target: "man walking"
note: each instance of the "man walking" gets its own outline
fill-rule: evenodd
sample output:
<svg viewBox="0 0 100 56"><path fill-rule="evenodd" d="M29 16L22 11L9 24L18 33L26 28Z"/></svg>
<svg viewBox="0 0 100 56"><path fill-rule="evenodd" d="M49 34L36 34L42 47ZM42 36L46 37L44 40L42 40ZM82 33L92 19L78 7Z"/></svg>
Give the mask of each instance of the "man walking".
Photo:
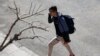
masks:
<svg viewBox="0 0 100 56"><path fill-rule="evenodd" d="M57 38L54 39L49 43L48 56L51 56L52 54L53 46L60 42L62 42L62 43L66 48L69 52L71 54L68 56L75 56L70 47L68 43L71 42L69 35L70 34L72 34L73 33L75 29L74 26L74 22L72 21L73 17L72 19L71 17L66 15L66 16L61 14L57 11L57 7L55 6L53 6L49 8L48 21L50 23L54 22L55 27L56 31Z"/></svg>

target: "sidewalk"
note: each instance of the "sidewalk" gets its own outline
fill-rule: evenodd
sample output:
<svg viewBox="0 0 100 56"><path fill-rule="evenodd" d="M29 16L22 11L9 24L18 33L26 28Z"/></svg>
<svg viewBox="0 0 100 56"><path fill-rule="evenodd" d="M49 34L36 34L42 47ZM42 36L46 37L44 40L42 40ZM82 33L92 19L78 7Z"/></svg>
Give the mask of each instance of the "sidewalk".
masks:
<svg viewBox="0 0 100 56"><path fill-rule="evenodd" d="M8 46L8 47L6 47L6 49L3 50L2 52L0 52L0 56L39 56L38 55L34 53L30 50L23 46L20 47L20 46L19 47L17 45L19 45L18 43L15 43ZM2 41L4 36L6 36L4 34L0 32L0 45ZM17 44L17 45L16 45Z"/></svg>

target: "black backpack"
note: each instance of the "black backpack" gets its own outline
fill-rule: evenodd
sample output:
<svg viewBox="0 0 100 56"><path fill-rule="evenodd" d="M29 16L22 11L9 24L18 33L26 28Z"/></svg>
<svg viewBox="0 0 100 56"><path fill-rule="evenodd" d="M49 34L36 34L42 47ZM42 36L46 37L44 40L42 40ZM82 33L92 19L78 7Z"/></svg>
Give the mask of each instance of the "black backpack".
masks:
<svg viewBox="0 0 100 56"><path fill-rule="evenodd" d="M73 34L76 30L75 26L74 25L74 18L70 17L72 16L66 15L61 15L64 17L69 29L69 34Z"/></svg>

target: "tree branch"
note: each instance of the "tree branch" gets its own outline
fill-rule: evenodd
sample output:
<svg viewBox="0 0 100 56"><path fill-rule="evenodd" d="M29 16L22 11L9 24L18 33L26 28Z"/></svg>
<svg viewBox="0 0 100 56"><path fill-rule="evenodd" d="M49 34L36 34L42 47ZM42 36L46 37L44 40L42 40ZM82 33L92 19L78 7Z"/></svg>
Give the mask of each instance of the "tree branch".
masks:
<svg viewBox="0 0 100 56"><path fill-rule="evenodd" d="M43 15L38 13L40 13L46 10L47 9L44 9L31 15L26 16L20 19L25 19L31 17L35 15Z"/></svg>

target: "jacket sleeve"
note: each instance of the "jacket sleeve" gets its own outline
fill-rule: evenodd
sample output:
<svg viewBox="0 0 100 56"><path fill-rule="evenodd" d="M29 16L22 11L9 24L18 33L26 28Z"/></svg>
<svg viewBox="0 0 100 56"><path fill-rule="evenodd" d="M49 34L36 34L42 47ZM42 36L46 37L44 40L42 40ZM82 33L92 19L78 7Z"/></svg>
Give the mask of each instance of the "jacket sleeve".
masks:
<svg viewBox="0 0 100 56"><path fill-rule="evenodd" d="M52 23L53 21L53 17L52 19L49 13L48 16L48 23Z"/></svg>

